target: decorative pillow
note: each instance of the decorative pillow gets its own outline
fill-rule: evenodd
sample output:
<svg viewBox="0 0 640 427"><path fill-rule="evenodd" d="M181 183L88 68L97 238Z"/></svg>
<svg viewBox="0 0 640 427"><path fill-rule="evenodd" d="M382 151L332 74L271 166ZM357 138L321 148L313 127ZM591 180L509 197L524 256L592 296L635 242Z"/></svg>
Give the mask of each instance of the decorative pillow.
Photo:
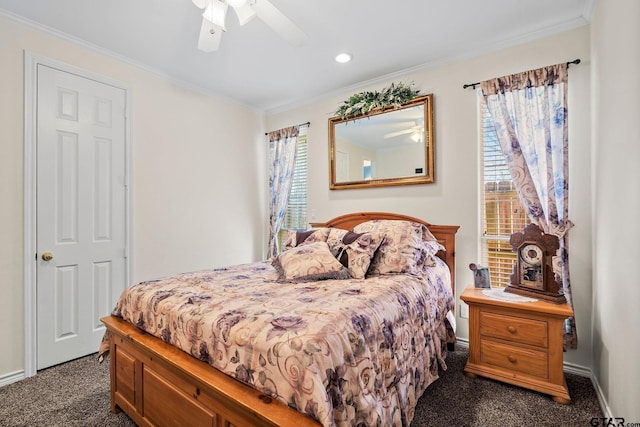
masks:
<svg viewBox="0 0 640 427"><path fill-rule="evenodd" d="M288 250L294 247L317 242L326 242L329 235L330 228L320 228L318 229L313 229L301 231L299 230L289 230L288 234L287 239L284 244L284 251Z"/></svg>
<svg viewBox="0 0 640 427"><path fill-rule="evenodd" d="M433 240L429 241L423 241L425 249L426 250L428 254L433 255L437 254L440 251L446 251L445 247L442 245L436 240Z"/></svg>
<svg viewBox="0 0 640 427"><path fill-rule="evenodd" d="M429 238L430 233L422 224L408 221L396 220L373 220L359 224L352 230L357 233L372 232L378 233L384 237L372 260L367 274L372 275L400 273L420 274L421 270L428 253L422 238Z"/></svg>
<svg viewBox="0 0 640 427"><path fill-rule="evenodd" d="M342 242L342 246L337 256L341 263L348 268L352 278L359 279L364 279L376 251L382 243L383 237L377 233L361 233L347 232L343 237Z"/></svg>
<svg viewBox="0 0 640 427"><path fill-rule="evenodd" d="M315 242L295 247L281 253L273 260L272 264L278 272L280 282L303 282L330 279L346 279L350 278L349 271L332 255L326 242Z"/></svg>
<svg viewBox="0 0 640 427"><path fill-rule="evenodd" d="M433 241L437 242L437 238L432 234L428 227L423 224L416 223L412 223L421 228L422 232L422 240L425 242Z"/></svg>
<svg viewBox="0 0 640 427"><path fill-rule="evenodd" d="M337 258L339 253L344 246L343 241L344 236L349 232L347 230L336 228L330 228L330 230L326 241L332 254Z"/></svg>
<svg viewBox="0 0 640 427"><path fill-rule="evenodd" d="M440 244L437 240L431 240L429 241L423 241L427 255L423 264L423 267L433 267L437 264L434 258L438 257L435 255L440 251L446 251L445 247Z"/></svg>

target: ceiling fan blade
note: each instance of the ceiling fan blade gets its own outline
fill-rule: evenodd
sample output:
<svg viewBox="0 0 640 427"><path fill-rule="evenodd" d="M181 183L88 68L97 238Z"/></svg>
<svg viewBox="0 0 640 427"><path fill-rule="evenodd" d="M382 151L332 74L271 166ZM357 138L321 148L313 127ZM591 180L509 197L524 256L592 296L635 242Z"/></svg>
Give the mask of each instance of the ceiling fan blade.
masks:
<svg viewBox="0 0 640 427"><path fill-rule="evenodd" d="M414 128L416 126L416 122L415 120L411 120L399 121L392 120L385 123L391 130L392 126L394 128L402 130L410 128Z"/></svg>
<svg viewBox="0 0 640 427"><path fill-rule="evenodd" d="M402 135L407 134L414 132L414 129L407 129L399 131L398 131L385 134L383 137L384 138L390 138Z"/></svg>
<svg viewBox="0 0 640 427"><path fill-rule="evenodd" d="M256 0L252 7L256 12L258 17L262 20L273 30L292 45L297 47L305 43L308 38L306 34L287 17L267 0Z"/></svg>
<svg viewBox="0 0 640 427"><path fill-rule="evenodd" d="M207 20L203 18L198 44L198 49L207 52L217 51L219 47L223 31L222 28L216 26Z"/></svg>

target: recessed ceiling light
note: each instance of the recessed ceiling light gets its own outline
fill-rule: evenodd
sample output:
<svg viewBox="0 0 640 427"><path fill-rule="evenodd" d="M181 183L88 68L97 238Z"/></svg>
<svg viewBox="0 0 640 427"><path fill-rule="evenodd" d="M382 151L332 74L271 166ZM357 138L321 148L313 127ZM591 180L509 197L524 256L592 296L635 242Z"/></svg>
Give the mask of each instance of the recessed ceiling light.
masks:
<svg viewBox="0 0 640 427"><path fill-rule="evenodd" d="M340 53L335 57L335 61L339 63L345 63L349 62L352 58L352 55L348 53Z"/></svg>

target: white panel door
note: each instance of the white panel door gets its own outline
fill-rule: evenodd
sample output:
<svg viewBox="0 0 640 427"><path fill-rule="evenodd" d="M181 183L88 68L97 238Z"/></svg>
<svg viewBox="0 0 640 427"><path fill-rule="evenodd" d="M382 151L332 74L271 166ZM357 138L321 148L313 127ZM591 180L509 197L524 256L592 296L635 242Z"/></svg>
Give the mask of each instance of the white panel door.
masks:
<svg viewBox="0 0 640 427"><path fill-rule="evenodd" d="M126 284L125 257L126 240L125 137L125 93L123 89L38 64L37 119L37 368L40 369L96 352L105 331L99 317L109 314Z"/></svg>

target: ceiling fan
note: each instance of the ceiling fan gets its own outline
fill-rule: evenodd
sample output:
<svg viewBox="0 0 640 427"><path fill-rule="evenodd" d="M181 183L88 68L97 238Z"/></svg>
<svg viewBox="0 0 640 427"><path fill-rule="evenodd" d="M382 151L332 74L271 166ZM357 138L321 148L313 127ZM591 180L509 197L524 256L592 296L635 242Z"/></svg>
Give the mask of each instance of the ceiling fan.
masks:
<svg viewBox="0 0 640 427"><path fill-rule="evenodd" d="M271 3L267 0L192 0L197 7L203 10L203 19L197 48L206 52L218 51L222 35L226 30L225 20L228 7L232 7L237 15L240 25L244 25L257 16L280 36L294 46L301 46L307 39L307 35Z"/></svg>

